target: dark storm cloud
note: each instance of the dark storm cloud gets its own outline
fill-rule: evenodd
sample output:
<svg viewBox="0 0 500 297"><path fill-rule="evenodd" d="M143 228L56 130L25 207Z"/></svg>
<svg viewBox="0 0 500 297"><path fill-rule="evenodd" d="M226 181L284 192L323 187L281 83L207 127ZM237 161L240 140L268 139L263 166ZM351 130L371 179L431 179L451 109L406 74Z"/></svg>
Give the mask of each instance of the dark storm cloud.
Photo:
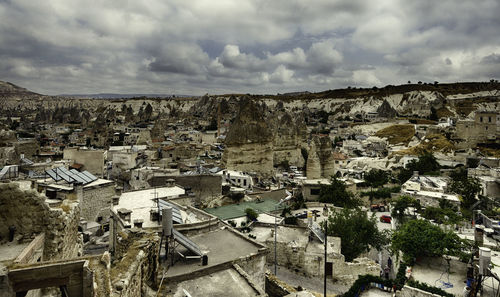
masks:
<svg viewBox="0 0 500 297"><path fill-rule="evenodd" d="M498 0L459 1L451 0L435 1L427 0L410 2L401 0L370 1L366 0L310 1L288 0L266 1L262 0L220 1L123 1L117 0L88 2L83 0L65 1L0 0L0 80L9 80L41 93L149 92L202 93L243 92L271 93L292 90L320 90L338 87L404 83L408 80L434 81L487 80L499 74L500 36L500 6Z"/></svg>

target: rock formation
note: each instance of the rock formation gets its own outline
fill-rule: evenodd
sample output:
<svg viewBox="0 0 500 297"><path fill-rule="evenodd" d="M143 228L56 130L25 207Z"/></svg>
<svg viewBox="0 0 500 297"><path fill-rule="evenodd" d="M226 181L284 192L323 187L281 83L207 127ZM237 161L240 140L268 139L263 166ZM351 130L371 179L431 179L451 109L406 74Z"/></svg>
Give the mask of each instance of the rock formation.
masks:
<svg viewBox="0 0 500 297"><path fill-rule="evenodd" d="M377 112L379 117L392 118L393 118L397 115L397 111L389 104L387 100L384 100L381 105L377 108Z"/></svg>
<svg viewBox="0 0 500 297"><path fill-rule="evenodd" d="M301 153L301 147L305 142L307 129L303 117L297 117L294 119L287 111L275 116L274 126L275 124L273 147L273 160L275 166L285 161L288 161L289 165L294 165L300 167L304 167L304 160Z"/></svg>
<svg viewBox="0 0 500 297"><path fill-rule="evenodd" d="M333 157L333 152L332 148L331 141L328 136L320 136L316 135L311 141L309 149L307 164L306 173L308 179L325 178L329 178L335 173L334 170L335 161Z"/></svg>
<svg viewBox="0 0 500 297"><path fill-rule="evenodd" d="M264 112L254 101L247 97L243 97L239 103L239 111L227 134L225 143L226 147L223 156L223 162L228 169L245 171L250 172L257 172L265 176L271 175L273 170L273 136L272 131L264 118Z"/></svg>

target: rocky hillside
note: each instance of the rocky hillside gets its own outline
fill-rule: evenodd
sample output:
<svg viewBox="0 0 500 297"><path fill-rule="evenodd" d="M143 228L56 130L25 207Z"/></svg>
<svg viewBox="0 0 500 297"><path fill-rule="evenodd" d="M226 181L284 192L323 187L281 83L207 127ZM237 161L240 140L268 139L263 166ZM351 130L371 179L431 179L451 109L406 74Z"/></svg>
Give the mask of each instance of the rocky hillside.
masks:
<svg viewBox="0 0 500 297"><path fill-rule="evenodd" d="M26 89L13 84L12 83L0 81L0 98L2 97L23 96L28 96L32 95L35 96L40 94L34 93Z"/></svg>
<svg viewBox="0 0 500 297"><path fill-rule="evenodd" d="M370 114L376 114L380 116L389 118L399 116L429 117L432 108L438 111L438 116L444 116L465 117L472 116L472 111L479 109L500 110L500 84L496 81L485 83L425 84L412 84L397 86L387 86L383 88L358 89L352 88L333 90L316 93L303 92L286 95L256 95L249 97L260 105L264 105L271 115L278 111L288 113L294 117L302 117L315 116L319 112L332 119L344 118L348 116L352 118L360 118ZM195 97L191 98L119 99L108 100L102 99L73 99L35 94L25 89L6 82L0 82L0 96L2 103L0 110L23 112L30 111L43 114L39 118L48 118L47 114L57 110L87 110L89 114L79 116L84 117L94 117L106 110L112 110L119 112L126 108L137 115L142 107L152 105L153 117L159 114L186 118L193 117L210 120L217 116L219 105L223 119L234 120L238 110L238 102L242 95L226 95Z"/></svg>

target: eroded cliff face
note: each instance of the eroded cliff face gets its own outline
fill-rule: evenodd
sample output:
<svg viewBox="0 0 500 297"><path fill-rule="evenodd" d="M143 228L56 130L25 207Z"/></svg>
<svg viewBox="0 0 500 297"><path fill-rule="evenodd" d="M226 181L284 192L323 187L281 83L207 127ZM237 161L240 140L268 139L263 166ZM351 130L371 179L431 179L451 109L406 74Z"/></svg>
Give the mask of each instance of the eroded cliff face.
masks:
<svg viewBox="0 0 500 297"><path fill-rule="evenodd" d="M273 122L274 126L273 155L273 162L275 166L280 164L285 161L288 161L289 165L294 165L300 167L304 167L304 160L301 151L301 147L306 146L307 130L303 115L299 114L293 116L284 111L275 113Z"/></svg>
<svg viewBox="0 0 500 297"><path fill-rule="evenodd" d="M243 97L239 103L239 110L237 115L227 134L225 143L226 147L223 156L223 164L229 169L251 172L257 172L265 176L271 175L273 170L273 135L272 130L264 117L264 109L248 97Z"/></svg>
<svg viewBox="0 0 500 297"><path fill-rule="evenodd" d="M330 178L334 174L334 170L335 162L333 156L333 152L331 140L326 136L321 136L317 135L312 138L309 150L307 163L306 174L308 179L326 178Z"/></svg>

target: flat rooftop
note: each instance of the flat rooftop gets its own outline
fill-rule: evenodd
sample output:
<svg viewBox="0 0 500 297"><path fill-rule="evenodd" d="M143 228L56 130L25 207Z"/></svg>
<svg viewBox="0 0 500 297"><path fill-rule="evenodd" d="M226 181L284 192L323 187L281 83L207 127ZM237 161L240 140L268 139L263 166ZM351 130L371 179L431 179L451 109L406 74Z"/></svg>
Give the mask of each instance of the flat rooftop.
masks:
<svg viewBox="0 0 500 297"><path fill-rule="evenodd" d="M244 235L239 235L234 231L224 228L191 237L188 238L197 245L208 257L208 265L202 267L200 259L184 259L179 256L176 257L174 265L169 268L166 274L167 278L188 274L208 268L219 264L236 260L240 258L259 253L265 247L248 239L243 238ZM182 245L178 245L176 250L185 255L191 254ZM167 263L170 263L170 259L168 259Z"/></svg>
<svg viewBox="0 0 500 297"><path fill-rule="evenodd" d="M184 189L177 186L172 187L165 187L153 189L134 191L122 193L118 205L114 205L111 210L117 214L119 209L124 208L132 211L130 223L132 223L137 219L143 219L143 228L154 228L160 225L157 221L151 221L150 216L150 210L157 208L155 197L162 198L176 198L185 193ZM184 223L192 223L200 221L193 214L189 214L181 210L181 215Z"/></svg>
<svg viewBox="0 0 500 297"><path fill-rule="evenodd" d="M276 210L280 210L284 207L271 199L264 199L266 200L256 201L240 202L240 203L223 206L218 207L214 208L207 208L203 210L223 220L241 217L245 216L245 209L250 208L254 209L258 213L272 212Z"/></svg>
<svg viewBox="0 0 500 297"><path fill-rule="evenodd" d="M29 244L29 242L23 243L18 243L14 240L13 242L9 242L0 245L0 263L5 262L9 262L14 261ZM9 264L11 263L6 263Z"/></svg>
<svg viewBox="0 0 500 297"><path fill-rule="evenodd" d="M173 296L176 297L182 297L186 296L183 290L185 290L193 296L222 297L231 297L235 296L244 297L263 296L258 293L239 272L233 268L228 269L178 283Z"/></svg>

